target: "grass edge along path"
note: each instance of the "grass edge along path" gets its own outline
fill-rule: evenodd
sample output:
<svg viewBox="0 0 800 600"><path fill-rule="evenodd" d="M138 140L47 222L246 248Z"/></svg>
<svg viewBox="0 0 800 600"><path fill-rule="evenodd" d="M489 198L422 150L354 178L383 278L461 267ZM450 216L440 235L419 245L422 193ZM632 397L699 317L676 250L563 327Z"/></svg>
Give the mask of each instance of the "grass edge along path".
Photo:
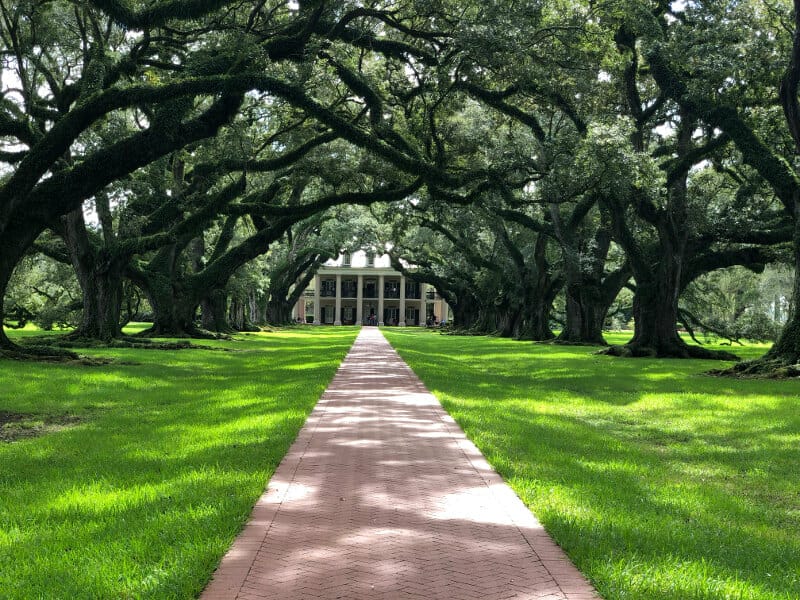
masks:
<svg viewBox="0 0 800 600"><path fill-rule="evenodd" d="M443 336L430 331L384 329L387 338L577 565L607 600L787 600L800 598L800 387L796 381L743 380L712 377L702 374L719 363L689 360L620 359L595 355L596 348L524 343L500 338ZM765 349L753 347L736 351L757 356Z"/></svg>
<svg viewBox="0 0 800 600"><path fill-rule="evenodd" d="M238 336L232 341L204 342L231 351L106 349L81 350L82 354L115 358L126 363L98 367L0 360L0 410L21 413L72 415L78 423L60 431L0 445L0 598L189 598L198 595L250 513L251 508L351 346L357 332L356 328L299 328L276 332Z"/></svg>

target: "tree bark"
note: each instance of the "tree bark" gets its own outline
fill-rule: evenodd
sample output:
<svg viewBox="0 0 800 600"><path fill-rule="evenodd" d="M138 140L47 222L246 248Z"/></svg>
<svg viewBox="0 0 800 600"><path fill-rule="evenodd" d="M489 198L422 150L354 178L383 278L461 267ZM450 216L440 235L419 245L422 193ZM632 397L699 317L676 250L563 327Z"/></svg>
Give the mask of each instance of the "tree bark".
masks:
<svg viewBox="0 0 800 600"><path fill-rule="evenodd" d="M552 299L550 302L544 301L532 304L526 308L524 316L521 320L520 325L514 337L518 340L545 341L554 339L555 337L550 326L550 321L552 305Z"/></svg>
<svg viewBox="0 0 800 600"><path fill-rule="evenodd" d="M235 331L242 331L255 332L260 329L251 322L249 314L249 304L246 298L239 296L233 296L230 301L229 316L229 322Z"/></svg>
<svg viewBox="0 0 800 600"><path fill-rule="evenodd" d="M595 282L590 282L584 280L584 282L565 286L565 309L566 319L565 326L556 340L563 342L605 346L607 343L603 336L603 326L609 306L603 302L602 295Z"/></svg>
<svg viewBox="0 0 800 600"><path fill-rule="evenodd" d="M795 207L795 228L793 248L795 270L793 284L793 310L778 340L764 358L768 360L778 360L789 365L797 365L800 361L800 309L798 311L800 295L800 202L796 202Z"/></svg>
<svg viewBox="0 0 800 600"><path fill-rule="evenodd" d="M24 349L11 341L6 335L2 324L5 317L5 310L4 301L9 282L15 268L27 250L45 227L35 222L36 221L17 223L4 232L0 246L0 350L5 350L12 353L24 354Z"/></svg>
<svg viewBox="0 0 800 600"><path fill-rule="evenodd" d="M280 296L271 296L266 305L266 321L272 325L286 325L292 323L291 311L292 313L292 305L288 304L285 298L281 298Z"/></svg>
<svg viewBox="0 0 800 600"><path fill-rule="evenodd" d="M798 299L800 295L800 202L796 202L795 206L794 225L793 254L795 270L793 284L793 301L789 317L781 332L778 340L764 356L756 360L740 363L729 369L717 374L754 375L777 377L800 377L800 303Z"/></svg>
<svg viewBox="0 0 800 600"><path fill-rule="evenodd" d="M61 218L63 227L62 232L83 295L83 310L80 324L70 337L109 341L122 335L120 324L124 262L114 254L114 248L100 248L93 246L87 232L82 209L80 207Z"/></svg>
<svg viewBox="0 0 800 600"><path fill-rule="evenodd" d="M201 322L203 329L219 333L232 333L234 330L228 318L228 295L224 289L216 289L207 295L201 302Z"/></svg>

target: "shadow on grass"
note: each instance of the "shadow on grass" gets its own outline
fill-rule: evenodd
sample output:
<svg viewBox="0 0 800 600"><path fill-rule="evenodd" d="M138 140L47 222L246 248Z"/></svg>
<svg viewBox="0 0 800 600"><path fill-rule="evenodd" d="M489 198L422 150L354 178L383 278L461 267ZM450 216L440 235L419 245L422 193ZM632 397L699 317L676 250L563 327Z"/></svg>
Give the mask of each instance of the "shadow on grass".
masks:
<svg viewBox="0 0 800 600"><path fill-rule="evenodd" d="M493 338L464 339L387 331L387 336L469 435L607 598L686 599L756 598L785 600L800 597L800 501L797 489L797 466L800 462L800 414L797 410L798 389L795 382L727 381L702 375L711 363L701 361L623 360L592 355L590 348L526 345Z"/></svg>
<svg viewBox="0 0 800 600"><path fill-rule="evenodd" d="M68 411L81 416L84 422L69 430L0 447L0 584L2 597L125 597L184 598L199 593L327 383L352 342L354 331L252 336L236 344L245 352L220 353L186 350L174 354L125 349L99 349L95 352L136 359L141 365L87 369L66 365L18 365L0 361L0 378L7 383L0 395L0 409L19 412Z"/></svg>

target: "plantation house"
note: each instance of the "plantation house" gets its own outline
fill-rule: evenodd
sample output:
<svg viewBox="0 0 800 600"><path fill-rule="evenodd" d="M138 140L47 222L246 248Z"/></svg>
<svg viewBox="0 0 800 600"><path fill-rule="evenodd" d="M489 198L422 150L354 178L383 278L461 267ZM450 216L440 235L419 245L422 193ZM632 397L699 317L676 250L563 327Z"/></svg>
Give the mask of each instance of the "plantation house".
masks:
<svg viewBox="0 0 800 600"><path fill-rule="evenodd" d="M343 325L379 325L424 326L431 320L447 320L449 307L431 286L411 281L390 266L389 258L385 255L378 257L359 251L352 254L345 254L321 267L315 277L313 287L309 287L296 303L293 316L296 320L318 324Z"/></svg>

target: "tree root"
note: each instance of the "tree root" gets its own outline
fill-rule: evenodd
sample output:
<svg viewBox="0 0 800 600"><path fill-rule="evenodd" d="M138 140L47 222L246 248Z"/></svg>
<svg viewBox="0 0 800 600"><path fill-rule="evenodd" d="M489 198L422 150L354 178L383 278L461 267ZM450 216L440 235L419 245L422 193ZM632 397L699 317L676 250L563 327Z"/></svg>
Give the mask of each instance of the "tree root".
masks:
<svg viewBox="0 0 800 600"><path fill-rule="evenodd" d="M630 343L619 346L611 346L598 352L597 354L628 358L669 358L737 361L741 359L737 356L727 351L712 350L686 344L677 344L659 348L635 343Z"/></svg>
<svg viewBox="0 0 800 600"><path fill-rule="evenodd" d="M0 358L21 361L56 362L66 362L81 361L82 357L75 353L67 350L46 345L27 345L23 346L5 347L0 348Z"/></svg>
<svg viewBox="0 0 800 600"><path fill-rule="evenodd" d="M758 359L739 363L727 369L717 369L707 372L711 375L718 376L744 378L755 378L776 379L793 378L800 377L800 357L774 358L769 358L763 357Z"/></svg>
<svg viewBox="0 0 800 600"><path fill-rule="evenodd" d="M215 333L204 329L196 328L188 330L170 331L152 327L135 335L140 338L163 338L161 337L215 340L232 340L233 338L228 333L224 332Z"/></svg>
<svg viewBox="0 0 800 600"><path fill-rule="evenodd" d="M549 340L547 341L555 345L574 346L590 346L607 347L609 346L608 342L604 341L590 341L570 340L555 338L557 339Z"/></svg>

